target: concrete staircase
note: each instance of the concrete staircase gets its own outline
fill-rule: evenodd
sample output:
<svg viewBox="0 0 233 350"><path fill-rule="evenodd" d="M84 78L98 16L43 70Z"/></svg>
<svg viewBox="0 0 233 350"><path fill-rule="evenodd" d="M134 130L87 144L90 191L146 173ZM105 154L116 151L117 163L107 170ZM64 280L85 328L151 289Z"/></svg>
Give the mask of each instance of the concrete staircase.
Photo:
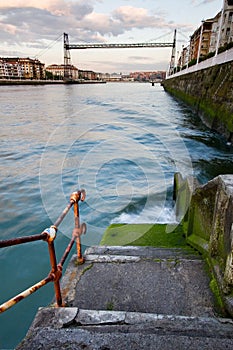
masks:
<svg viewBox="0 0 233 350"><path fill-rule="evenodd" d="M67 306L63 308L48 307L39 309L35 319L26 337L16 350L62 349L92 350L171 349L187 349L191 350L208 349L233 349L233 320L218 316L214 296L209 287L209 280L204 261L193 251L176 248L169 249L146 247L120 247L101 246L88 248L85 254L86 263L78 267L76 263L76 256L72 257L62 282L63 297Z"/></svg>

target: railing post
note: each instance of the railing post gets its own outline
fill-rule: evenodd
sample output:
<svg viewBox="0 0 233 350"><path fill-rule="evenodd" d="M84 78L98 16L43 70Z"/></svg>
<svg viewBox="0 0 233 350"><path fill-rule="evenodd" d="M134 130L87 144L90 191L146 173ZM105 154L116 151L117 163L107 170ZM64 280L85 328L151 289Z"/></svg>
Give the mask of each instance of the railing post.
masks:
<svg viewBox="0 0 233 350"><path fill-rule="evenodd" d="M70 200L71 201L73 201L74 205L74 216L75 226L73 232L73 237L77 238L76 239L77 255L77 262L78 264L82 264L84 263L84 259L82 255L81 240L80 235L81 237L81 234L86 232L86 225L84 224L83 223L80 227L79 207L79 200L84 201L85 199L86 194L84 190L83 190L72 193Z"/></svg>
<svg viewBox="0 0 233 350"><path fill-rule="evenodd" d="M58 265L57 264L55 249L54 244L54 239L56 238L56 234L57 230L56 226L51 226L50 228L45 230L45 231L48 235L47 239L46 240L48 244L49 254L50 258L51 270L49 276L51 276L54 283L55 294L56 298L57 306L60 307L62 306L62 299L60 287L60 282L59 282L62 275L62 271Z"/></svg>
<svg viewBox="0 0 233 350"><path fill-rule="evenodd" d="M59 307L63 306L60 285L60 280L62 276L62 271L63 265L67 257L70 252L76 239L77 247L77 256L78 264L82 264L84 262L84 258L82 257L81 244L81 240L80 238L81 234L86 232L86 225L84 224L80 225L79 216L79 206L78 204L79 200L84 201L85 197L85 190L81 190L73 193L70 198L70 202L66 207L53 225L46 229L40 234L31 236L26 236L8 240L0 240L0 248L1 248L42 240L48 242L48 247L50 259L51 269L49 275L45 278L27 289L4 303L0 305L0 313L5 311L23 299L35 292L39 289L45 285L50 282L54 282L55 295L57 304L58 308ZM75 226L73 232L72 238L65 251L58 265L57 262L54 243L58 227L70 209L74 204L74 208Z"/></svg>
<svg viewBox="0 0 233 350"><path fill-rule="evenodd" d="M79 210L79 206L78 202L75 202L74 205L74 215L75 225L74 232L76 236L76 240L77 254L77 260L78 264L82 264L84 261L84 259L82 255L81 247L80 230Z"/></svg>

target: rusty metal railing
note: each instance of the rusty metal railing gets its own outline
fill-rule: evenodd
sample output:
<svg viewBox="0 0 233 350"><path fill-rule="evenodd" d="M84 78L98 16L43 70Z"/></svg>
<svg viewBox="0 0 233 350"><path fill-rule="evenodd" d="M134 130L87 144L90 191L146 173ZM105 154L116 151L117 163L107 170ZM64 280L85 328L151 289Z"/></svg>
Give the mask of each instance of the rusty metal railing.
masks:
<svg viewBox="0 0 233 350"><path fill-rule="evenodd" d="M84 201L86 195L84 189L71 194L69 203L58 218L53 225L46 229L40 234L29 236L20 237L8 240L0 240L0 248L2 248L42 240L48 242L48 247L51 267L51 271L49 272L48 276L40 281L4 303L0 307L0 313L5 311L23 299L35 292L42 287L50 282L54 283L56 303L58 307L64 306L62 300L60 285L60 280L62 276L62 272L63 266L76 240L77 250L77 264L83 264L84 260L81 249L81 234L86 232L86 224L80 224L79 209L79 200ZM72 237L59 263L57 264L54 242L57 233L58 227L73 205L74 209L74 228L72 233Z"/></svg>

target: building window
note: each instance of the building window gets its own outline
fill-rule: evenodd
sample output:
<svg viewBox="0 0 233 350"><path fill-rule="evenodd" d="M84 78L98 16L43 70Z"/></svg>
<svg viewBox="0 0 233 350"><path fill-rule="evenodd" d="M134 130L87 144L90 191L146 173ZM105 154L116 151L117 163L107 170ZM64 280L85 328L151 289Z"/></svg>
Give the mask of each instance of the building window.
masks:
<svg viewBox="0 0 233 350"><path fill-rule="evenodd" d="M233 12L230 12L229 15L228 21L231 22L232 22L233 14Z"/></svg>

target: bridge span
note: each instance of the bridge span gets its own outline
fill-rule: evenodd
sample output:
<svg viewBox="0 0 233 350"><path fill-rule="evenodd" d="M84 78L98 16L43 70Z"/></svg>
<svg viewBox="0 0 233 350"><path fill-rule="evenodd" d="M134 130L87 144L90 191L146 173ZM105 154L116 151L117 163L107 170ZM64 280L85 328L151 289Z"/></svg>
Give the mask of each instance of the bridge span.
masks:
<svg viewBox="0 0 233 350"><path fill-rule="evenodd" d="M65 79L69 79L71 78L70 71L70 66L71 62L70 61L71 59L70 50L77 49L114 49L137 48L165 48L170 47L172 48L172 52L170 66L174 64L175 53L176 47L176 31L175 29L174 34L173 42L167 42L157 43L153 42L141 43L122 43L124 44L118 43L96 43L74 44L70 44L69 42L69 38L67 33L64 33L64 77Z"/></svg>
<svg viewBox="0 0 233 350"><path fill-rule="evenodd" d="M173 47L173 42L169 42L171 43L140 43L122 44L118 43L110 44L103 43L87 44L72 44L66 45L66 49L102 49L107 48L105 49L120 48L149 48L168 47Z"/></svg>

